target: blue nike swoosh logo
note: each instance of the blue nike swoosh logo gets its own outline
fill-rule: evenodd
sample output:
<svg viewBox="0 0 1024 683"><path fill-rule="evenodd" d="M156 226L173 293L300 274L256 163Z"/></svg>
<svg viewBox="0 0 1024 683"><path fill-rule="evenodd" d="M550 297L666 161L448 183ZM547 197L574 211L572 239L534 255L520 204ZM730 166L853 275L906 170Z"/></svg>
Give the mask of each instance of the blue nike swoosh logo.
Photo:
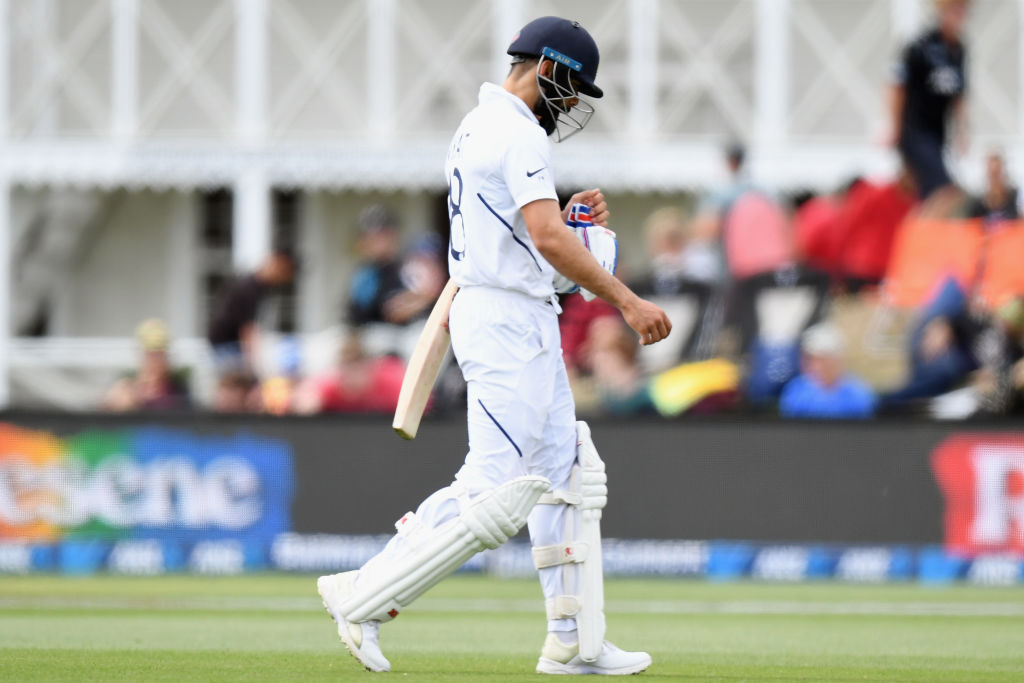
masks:
<svg viewBox="0 0 1024 683"><path fill-rule="evenodd" d="M547 167L541 167L541 168L534 171L530 172L529 171L526 173L527 177L532 177L546 168Z"/></svg>

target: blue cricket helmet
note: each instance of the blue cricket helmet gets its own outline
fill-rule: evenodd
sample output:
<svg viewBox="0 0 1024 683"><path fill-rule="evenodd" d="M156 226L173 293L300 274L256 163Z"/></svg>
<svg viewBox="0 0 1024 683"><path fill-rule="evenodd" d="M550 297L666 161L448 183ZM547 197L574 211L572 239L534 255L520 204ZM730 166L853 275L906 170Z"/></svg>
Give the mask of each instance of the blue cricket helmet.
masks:
<svg viewBox="0 0 1024 683"><path fill-rule="evenodd" d="M571 69L580 82L580 93L598 98L603 97L603 90L594 83L599 61L599 51L596 43L589 33L579 22L552 16L546 16L531 21L516 34L506 52L511 56L546 57Z"/></svg>

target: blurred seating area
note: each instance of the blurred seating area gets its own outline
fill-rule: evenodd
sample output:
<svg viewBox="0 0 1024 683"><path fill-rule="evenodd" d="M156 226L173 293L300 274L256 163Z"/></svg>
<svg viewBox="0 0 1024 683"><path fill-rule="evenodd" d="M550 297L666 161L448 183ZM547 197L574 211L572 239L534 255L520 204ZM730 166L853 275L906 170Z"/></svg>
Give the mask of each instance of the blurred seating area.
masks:
<svg viewBox="0 0 1024 683"><path fill-rule="evenodd" d="M946 218L923 217L908 176L885 182L857 177L831 193L781 196L761 187L746 174L742 146L726 149L727 178L702 196L672 197L653 207L642 227L642 268L627 267L619 274L631 287L666 310L675 328L667 341L642 347L615 309L601 300L586 302L577 294L561 296L563 353L581 415L771 414L795 418L864 418L891 414L953 419L1022 413L1024 384L1024 227L1017 193L998 155L988 157L986 188ZM337 300L337 324L313 334L287 334L265 324L266 314L303 269L303 260L289 244L276 244L262 266L224 282L211 305L207 340L177 340L159 319L140 322L132 347L82 347L77 353L104 371L106 389L90 405L103 411L207 411L310 415L324 413L391 413L395 408L406 362L447 275L445 235L403 230L389 206L369 203L353 222L352 266ZM465 388L456 364L448 358L429 408L436 413L462 409ZM81 409L83 393L45 372L40 358L39 404ZM125 368L124 358L135 357L135 368Z"/></svg>
<svg viewBox="0 0 1024 683"><path fill-rule="evenodd" d="M740 149L729 149L730 183L703 200L692 217L672 207L655 210L646 226L650 271L631 281L637 290L665 307L676 326L669 341L650 348L639 347L610 307L570 303L563 318L566 356L577 388L580 410L611 413L658 413L666 417L695 412L767 413L796 418L860 418L892 414L951 419L1019 414L1024 410L1024 222L999 155L989 156L987 190L944 219L922 217L906 176L885 184L857 178L834 194L778 198L744 178Z"/></svg>

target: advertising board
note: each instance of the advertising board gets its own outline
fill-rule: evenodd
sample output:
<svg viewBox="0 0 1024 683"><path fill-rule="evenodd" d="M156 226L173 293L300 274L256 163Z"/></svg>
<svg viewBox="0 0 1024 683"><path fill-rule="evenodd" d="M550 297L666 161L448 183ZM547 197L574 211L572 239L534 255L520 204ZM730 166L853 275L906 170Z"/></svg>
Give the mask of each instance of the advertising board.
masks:
<svg viewBox="0 0 1024 683"><path fill-rule="evenodd" d="M28 561L43 565L53 563L68 571L89 570L104 562L112 568L141 572L148 566L179 566L188 562L208 566L234 547L244 562L259 563L277 534L290 530L294 476L291 449L286 442L239 432L229 436L201 436L185 430L146 426L117 429L86 429L62 438L51 432L0 423L0 541L15 541L52 550L38 552Z"/></svg>

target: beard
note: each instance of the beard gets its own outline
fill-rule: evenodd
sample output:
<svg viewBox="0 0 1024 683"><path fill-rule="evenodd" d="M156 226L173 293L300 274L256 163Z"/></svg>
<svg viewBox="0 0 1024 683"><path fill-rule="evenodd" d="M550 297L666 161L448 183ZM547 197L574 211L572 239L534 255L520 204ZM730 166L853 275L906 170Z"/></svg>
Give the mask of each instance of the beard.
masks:
<svg viewBox="0 0 1024 683"><path fill-rule="evenodd" d="M543 98L540 98L534 107L533 112L537 119L539 124L545 131L548 136L554 133L557 127L557 118L551 113L551 109L544 100Z"/></svg>

